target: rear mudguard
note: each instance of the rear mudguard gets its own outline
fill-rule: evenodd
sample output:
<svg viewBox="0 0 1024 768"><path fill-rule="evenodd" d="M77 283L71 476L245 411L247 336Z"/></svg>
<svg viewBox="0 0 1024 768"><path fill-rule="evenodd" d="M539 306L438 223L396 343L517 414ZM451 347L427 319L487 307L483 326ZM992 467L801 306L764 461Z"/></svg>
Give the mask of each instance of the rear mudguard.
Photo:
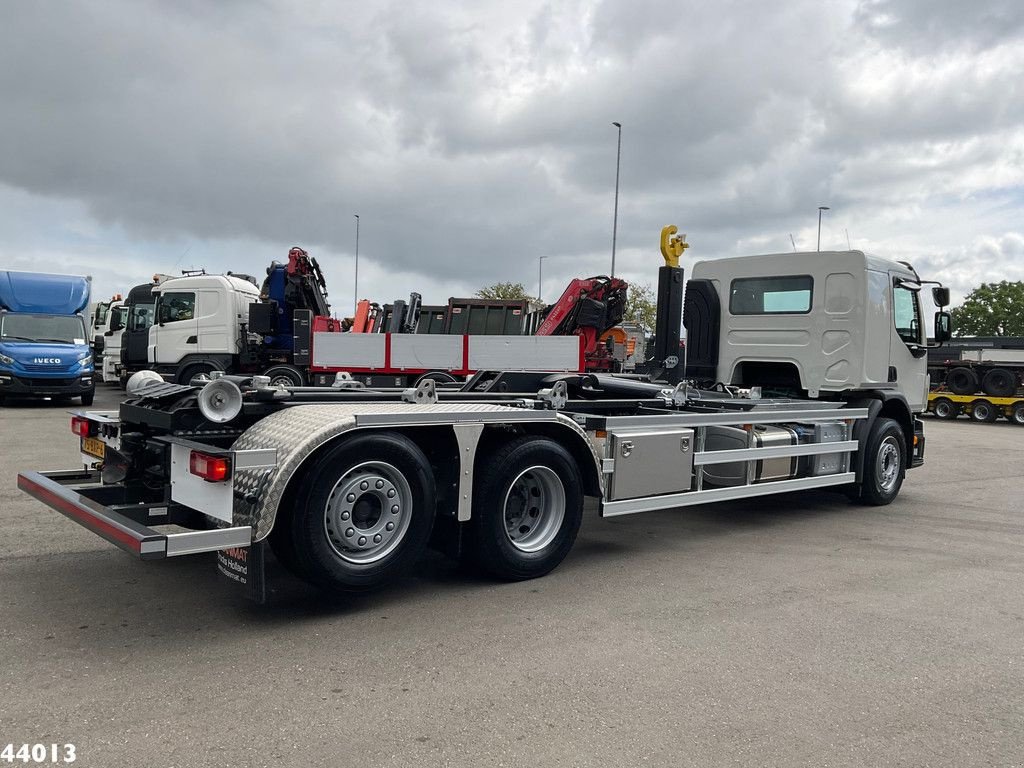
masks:
<svg viewBox="0 0 1024 768"><path fill-rule="evenodd" d="M569 448L579 462L587 487L603 492L602 462L586 432L569 417L554 411L534 410L487 404L450 404L415 405L409 404L352 403L346 404L311 404L287 408L262 419L240 436L233 446L234 450L273 449L277 450L277 466L269 468L237 469L234 476L233 520L235 525L252 525L254 542L263 540L269 535L289 484L303 469L304 464L318 449L348 433L377 429L408 430L426 426L451 428L466 462L459 470L459 499L458 520L469 520L474 465L479 437L486 425L511 425L555 437ZM461 457L452 455L452 461L460 461Z"/></svg>

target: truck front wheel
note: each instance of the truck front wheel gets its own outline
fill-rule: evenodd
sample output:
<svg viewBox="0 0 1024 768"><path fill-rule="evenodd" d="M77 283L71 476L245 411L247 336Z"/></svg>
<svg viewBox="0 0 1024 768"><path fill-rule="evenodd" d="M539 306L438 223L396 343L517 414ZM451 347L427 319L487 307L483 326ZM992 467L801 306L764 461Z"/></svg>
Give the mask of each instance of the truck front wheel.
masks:
<svg viewBox="0 0 1024 768"><path fill-rule="evenodd" d="M278 522L287 525L282 537L273 537L286 554L281 559L301 577L329 591L358 592L381 586L406 572L424 551L433 525L435 502L435 484L430 465L420 448L408 438L395 432L345 439L323 453L303 477L291 519Z"/></svg>
<svg viewBox="0 0 1024 768"><path fill-rule="evenodd" d="M867 504L879 506L890 504L899 493L905 474L906 462L905 458L906 442L902 428L896 421L886 418L878 418L873 424L866 443L862 480L855 499Z"/></svg>
<svg viewBox="0 0 1024 768"><path fill-rule="evenodd" d="M580 472L573 458L563 446L547 438L525 437L509 443L484 462L475 482L475 495L467 552L482 569L500 578L522 580L543 576L555 568L567 555L575 540L582 520L583 498Z"/></svg>

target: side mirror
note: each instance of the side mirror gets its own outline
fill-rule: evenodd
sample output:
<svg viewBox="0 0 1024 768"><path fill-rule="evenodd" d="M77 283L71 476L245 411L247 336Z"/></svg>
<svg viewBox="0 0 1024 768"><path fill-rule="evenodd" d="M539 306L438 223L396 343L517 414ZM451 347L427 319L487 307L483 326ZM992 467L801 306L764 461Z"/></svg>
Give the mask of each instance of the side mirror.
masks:
<svg viewBox="0 0 1024 768"><path fill-rule="evenodd" d="M932 287L932 294L935 305L939 307L947 307L950 303L950 291L948 287L940 286Z"/></svg>
<svg viewBox="0 0 1024 768"><path fill-rule="evenodd" d="M110 329L107 333L109 334L116 331L122 330L124 326L120 313L118 313L111 320L110 325Z"/></svg>
<svg viewBox="0 0 1024 768"><path fill-rule="evenodd" d="M157 310L156 322L159 326L163 326L165 323L170 321L170 306L165 304L159 304Z"/></svg>
<svg viewBox="0 0 1024 768"><path fill-rule="evenodd" d="M936 343L940 345L952 338L952 324L951 313L944 311L937 311L934 316L934 338Z"/></svg>

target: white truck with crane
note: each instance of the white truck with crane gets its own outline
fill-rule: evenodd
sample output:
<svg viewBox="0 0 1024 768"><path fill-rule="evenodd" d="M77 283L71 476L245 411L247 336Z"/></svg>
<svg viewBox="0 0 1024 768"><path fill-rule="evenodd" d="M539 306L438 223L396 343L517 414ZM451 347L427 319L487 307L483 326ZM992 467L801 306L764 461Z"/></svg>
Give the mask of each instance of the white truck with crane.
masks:
<svg viewBox="0 0 1024 768"><path fill-rule="evenodd" d="M495 370L479 372L458 389L438 387L429 379L412 388L307 387L272 385L267 377L221 375L206 383L144 382L116 412L80 411L72 417L72 431L80 441L85 469L19 474L19 488L137 557L150 560L215 550L219 571L257 600L264 600L266 547L294 574L328 591L362 591L385 583L411 568L428 543L473 561L502 580L542 577L570 552L581 522L584 496L595 497L601 517L831 487L867 504L886 505L898 497L907 470L924 463L925 438L920 419L926 392L923 282L910 266L854 251L771 255L697 262L683 302L682 240L670 226L662 233L657 332L651 382L609 374ZM937 341L949 335L948 289L935 287ZM681 314L690 340L686 361L677 359Z"/></svg>

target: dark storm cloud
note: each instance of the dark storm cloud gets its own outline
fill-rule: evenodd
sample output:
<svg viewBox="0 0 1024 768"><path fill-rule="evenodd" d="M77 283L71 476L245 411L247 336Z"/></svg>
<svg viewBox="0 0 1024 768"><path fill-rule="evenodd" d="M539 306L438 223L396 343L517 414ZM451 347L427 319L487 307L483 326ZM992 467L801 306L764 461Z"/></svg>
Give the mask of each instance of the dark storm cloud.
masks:
<svg viewBox="0 0 1024 768"><path fill-rule="evenodd" d="M660 226L673 220L696 233L703 254L727 254L752 244L779 249L807 226L818 203L827 202L876 242L908 225L892 212L895 203L944 220L949 206L988 189L1011 193L1022 185L1019 3L846 2L730 0L713 6L700 2L373 3L130 2L18 4L0 28L1 184L53 200L79 201L99 225L145 242L307 243L341 254L350 249L353 212L366 224L365 252L383 269L475 284L532 275L538 254L557 257L548 265L567 274L595 271L609 248L616 119L624 124L620 247L625 270L647 268ZM978 220L1002 228L966 233L960 247L1008 232L1012 225L979 214ZM893 243L898 249L934 251L927 226L917 241Z"/></svg>

